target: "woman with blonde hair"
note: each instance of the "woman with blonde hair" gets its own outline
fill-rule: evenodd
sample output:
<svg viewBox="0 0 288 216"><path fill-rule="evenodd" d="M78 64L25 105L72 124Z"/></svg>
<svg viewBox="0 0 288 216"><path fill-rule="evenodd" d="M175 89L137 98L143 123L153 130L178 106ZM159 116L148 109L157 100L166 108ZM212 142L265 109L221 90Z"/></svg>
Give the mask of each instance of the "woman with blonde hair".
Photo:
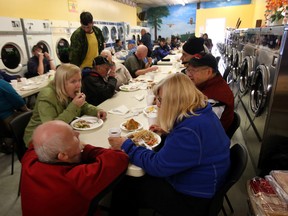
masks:
<svg viewBox="0 0 288 216"><path fill-rule="evenodd" d="M71 122L75 118L81 116L85 114L88 115L97 116L98 118L105 119L107 115L106 112L92 105L87 103L85 99L85 94L81 93L81 71L79 67L75 65L71 64L63 64L57 68L54 79L44 88L40 91L37 97L32 117L27 126L25 130L24 138L27 148L31 139L32 134L35 128L39 125L45 122L52 120L61 120L67 123Z"/></svg>
<svg viewBox="0 0 288 216"><path fill-rule="evenodd" d="M154 90L156 97L158 109L158 119L159 125L152 126L151 129L157 132L163 132L167 134L163 147L157 152L135 145L132 140L123 137L113 138L108 138L112 149L121 149L128 154L131 163L142 168L146 173L143 177L139 178L127 177L117 186L113 192L111 205L112 209L111 215L138 215L138 208L151 208L164 216L180 215L207 216L209 210L210 202L216 191L223 185L230 166L230 141L225 132L219 120L212 110L211 105L207 102L207 98L200 92L186 75L179 73L167 78L158 84Z"/></svg>

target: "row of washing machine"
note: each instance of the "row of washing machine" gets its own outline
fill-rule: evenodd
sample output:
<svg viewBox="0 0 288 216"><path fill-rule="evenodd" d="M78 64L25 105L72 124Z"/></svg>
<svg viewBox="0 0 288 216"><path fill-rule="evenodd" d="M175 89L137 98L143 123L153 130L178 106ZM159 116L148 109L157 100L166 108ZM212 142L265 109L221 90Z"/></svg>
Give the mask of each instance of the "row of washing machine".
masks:
<svg viewBox="0 0 288 216"><path fill-rule="evenodd" d="M279 69L285 61L279 61L282 55L281 50L288 45L287 40L282 38L287 29L283 26L273 26L275 27L253 28L231 30L226 39L226 51L223 57L226 65L226 76L227 82L233 92L235 100L235 109L240 114L241 120L240 126L242 131L243 136L250 154L252 162L256 170L260 172L266 169L267 158L264 157L263 148L262 144L266 142L267 136L267 132L270 126L271 103L273 102L274 90L277 84Z"/></svg>
<svg viewBox="0 0 288 216"><path fill-rule="evenodd" d="M0 65L0 69L12 74L18 74L23 75L26 71L27 60L30 58L32 54L31 50L34 44L41 43L43 46L43 50L49 52L54 60L56 65L69 62L69 57L68 53L69 51L70 37L75 30L80 26L80 22L73 22L58 20L39 20L15 18L4 17L0 17L0 48L1 54ZM101 21L94 21L94 24L101 29L107 46L113 46L116 39L120 39L123 43L125 48L128 40L135 38L134 31L131 31L129 23L121 22L116 23ZM136 28L140 30L140 27Z"/></svg>

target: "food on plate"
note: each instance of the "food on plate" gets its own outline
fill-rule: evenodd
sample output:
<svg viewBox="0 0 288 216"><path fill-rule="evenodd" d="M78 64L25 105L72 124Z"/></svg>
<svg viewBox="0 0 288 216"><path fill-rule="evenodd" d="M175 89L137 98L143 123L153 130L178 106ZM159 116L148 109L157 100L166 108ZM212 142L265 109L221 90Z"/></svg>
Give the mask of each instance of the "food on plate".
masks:
<svg viewBox="0 0 288 216"><path fill-rule="evenodd" d="M127 130L134 130L138 129L138 128L140 124L132 118L132 119L127 120L123 125Z"/></svg>
<svg viewBox="0 0 288 216"><path fill-rule="evenodd" d="M73 124L74 127L77 128L90 128L90 122L89 122L85 120L82 120L82 119L78 121Z"/></svg>
<svg viewBox="0 0 288 216"><path fill-rule="evenodd" d="M155 106L151 106L146 108L146 112L149 114L150 113L158 111L157 110Z"/></svg>
<svg viewBox="0 0 288 216"><path fill-rule="evenodd" d="M152 146L158 143L156 142L158 141L154 134L151 131L147 130L141 130L139 131L134 133L128 136L128 138L129 138L137 145L142 144L140 143L144 141L147 145Z"/></svg>

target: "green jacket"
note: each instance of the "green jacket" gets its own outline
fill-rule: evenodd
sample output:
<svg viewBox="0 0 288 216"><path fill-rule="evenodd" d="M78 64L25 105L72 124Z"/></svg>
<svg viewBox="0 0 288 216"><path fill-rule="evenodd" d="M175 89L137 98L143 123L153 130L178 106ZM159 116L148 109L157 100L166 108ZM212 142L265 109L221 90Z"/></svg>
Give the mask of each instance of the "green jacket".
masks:
<svg viewBox="0 0 288 216"><path fill-rule="evenodd" d="M71 98L68 105L69 106L64 106L57 100L56 95L55 87L50 83L47 87L43 88L39 93L36 100L36 103L34 108L32 117L27 126L25 130L24 141L27 147L28 147L34 130L37 126L45 122L53 120L61 120L67 123L69 123L75 118L83 115L87 115L96 116L99 109L97 107L87 103L87 101L82 107L78 107L73 103Z"/></svg>
<svg viewBox="0 0 288 216"><path fill-rule="evenodd" d="M72 35L70 39L71 45L70 43L69 51L69 55L70 63L75 65L80 66L85 58L88 48L88 43L85 32L80 26ZM98 48L99 54L104 48L104 42L105 44L104 38L102 32L98 27L94 26L92 28L95 34L98 41Z"/></svg>

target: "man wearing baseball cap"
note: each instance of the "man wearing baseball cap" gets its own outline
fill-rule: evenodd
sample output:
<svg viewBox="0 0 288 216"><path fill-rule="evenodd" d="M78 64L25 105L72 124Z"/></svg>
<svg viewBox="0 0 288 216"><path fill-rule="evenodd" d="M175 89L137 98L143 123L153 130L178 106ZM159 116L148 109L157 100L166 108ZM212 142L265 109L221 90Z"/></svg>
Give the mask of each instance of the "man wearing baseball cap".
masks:
<svg viewBox="0 0 288 216"><path fill-rule="evenodd" d="M87 102L96 106L98 105L107 99L111 98L114 95L117 82L117 80L115 77L115 72L111 72L111 66L113 66L109 61L108 59L102 56L97 56L93 61L93 68L87 73L83 73L82 82L82 90L83 92L86 96L86 100Z"/></svg>
<svg viewBox="0 0 288 216"><path fill-rule="evenodd" d="M194 57L190 60L187 68L186 73L189 77L194 83L200 91L208 97L209 104L211 103L213 110L220 119L223 127L227 131L233 120L234 116L234 97L232 92L230 88L221 75L218 70L218 64L216 58L211 54L202 53Z"/></svg>

